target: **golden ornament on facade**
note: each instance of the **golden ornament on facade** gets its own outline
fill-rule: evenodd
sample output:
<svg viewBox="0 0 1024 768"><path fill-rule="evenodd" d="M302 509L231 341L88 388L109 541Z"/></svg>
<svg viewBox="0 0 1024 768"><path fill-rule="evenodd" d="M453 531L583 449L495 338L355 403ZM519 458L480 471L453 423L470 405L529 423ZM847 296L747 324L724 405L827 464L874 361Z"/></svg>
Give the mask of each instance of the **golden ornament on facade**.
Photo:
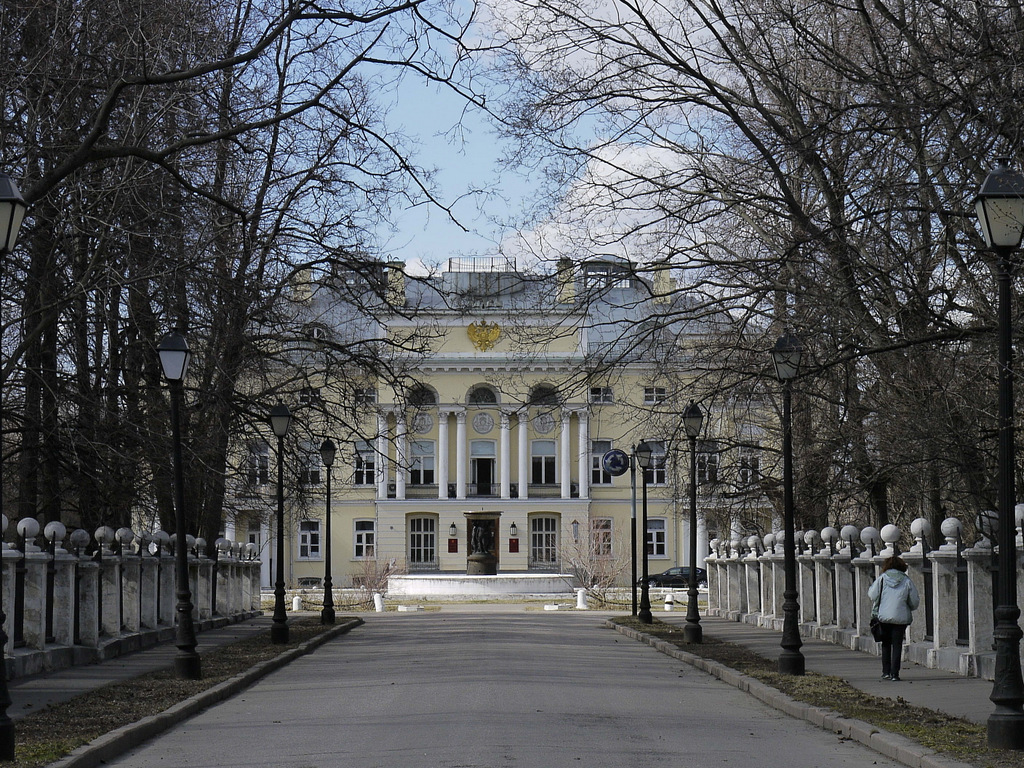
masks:
<svg viewBox="0 0 1024 768"><path fill-rule="evenodd" d="M478 351L487 351L494 347L501 333L501 327L496 323L489 323L483 319L469 324L467 331L467 335Z"/></svg>

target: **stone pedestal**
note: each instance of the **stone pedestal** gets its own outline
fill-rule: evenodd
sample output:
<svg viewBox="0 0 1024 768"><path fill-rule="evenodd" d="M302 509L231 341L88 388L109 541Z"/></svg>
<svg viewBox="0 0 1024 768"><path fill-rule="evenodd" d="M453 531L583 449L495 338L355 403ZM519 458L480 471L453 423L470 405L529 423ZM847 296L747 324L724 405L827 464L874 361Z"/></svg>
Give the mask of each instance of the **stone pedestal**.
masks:
<svg viewBox="0 0 1024 768"><path fill-rule="evenodd" d="M468 551L467 564L467 575L496 575L498 571L499 553L498 543L500 512L466 512L465 516L467 520Z"/></svg>

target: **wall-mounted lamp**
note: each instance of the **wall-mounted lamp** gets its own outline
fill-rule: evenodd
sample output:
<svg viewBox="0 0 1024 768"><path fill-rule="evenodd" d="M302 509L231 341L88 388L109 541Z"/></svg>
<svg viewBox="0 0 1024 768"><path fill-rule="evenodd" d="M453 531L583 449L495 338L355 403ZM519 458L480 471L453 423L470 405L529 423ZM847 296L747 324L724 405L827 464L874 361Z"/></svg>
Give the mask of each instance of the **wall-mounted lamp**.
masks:
<svg viewBox="0 0 1024 768"><path fill-rule="evenodd" d="M512 521L509 531L510 537L518 537L518 529L516 523Z"/></svg>
<svg viewBox="0 0 1024 768"><path fill-rule="evenodd" d="M572 533L574 541L579 541L579 526L580 524L578 520L573 520L571 524L572 529Z"/></svg>
<svg viewBox="0 0 1024 768"><path fill-rule="evenodd" d="M452 537L456 537L457 535L457 528L455 523L454 522L450 524L449 531L449 536Z"/></svg>

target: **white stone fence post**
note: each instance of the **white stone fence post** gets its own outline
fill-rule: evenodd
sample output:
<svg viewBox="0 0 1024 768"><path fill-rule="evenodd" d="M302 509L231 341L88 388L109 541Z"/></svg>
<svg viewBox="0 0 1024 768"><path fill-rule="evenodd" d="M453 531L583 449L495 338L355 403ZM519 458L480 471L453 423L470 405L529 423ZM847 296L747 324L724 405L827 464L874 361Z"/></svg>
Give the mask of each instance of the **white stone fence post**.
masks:
<svg viewBox="0 0 1024 768"><path fill-rule="evenodd" d="M26 517L17 523L17 541L0 543L0 576L7 641L4 651L8 677L19 677L47 670L98 661L174 638L175 580L172 538L162 531L137 533L126 527L115 531L104 525L92 534L80 528L69 533L61 522L48 522L41 531L38 520ZM255 547L220 540L216 559L208 558L201 539L188 538L196 631L250 618L260 613L259 579L260 563ZM7 516L0 516L0 531L7 533Z"/></svg>
<svg viewBox="0 0 1024 768"><path fill-rule="evenodd" d="M996 550L985 532L983 514L980 539L969 546L964 542L964 524L952 517L944 521L937 541L927 520L918 517L905 532L893 525L859 530L853 525L799 532L796 540L801 634L877 655L879 649L868 629L872 608L866 591L880 572L885 559L897 553L907 562L909 575L922 597L909 632L905 652L908 659L926 666L989 679L994 676L993 625L993 578ZM781 597L783 568L782 531L760 537L734 535L730 541L713 540L706 562L708 574L708 614L782 631ZM1018 552L1024 552L1024 504L1016 509ZM1018 557L1018 581L1024 583L1024 557Z"/></svg>

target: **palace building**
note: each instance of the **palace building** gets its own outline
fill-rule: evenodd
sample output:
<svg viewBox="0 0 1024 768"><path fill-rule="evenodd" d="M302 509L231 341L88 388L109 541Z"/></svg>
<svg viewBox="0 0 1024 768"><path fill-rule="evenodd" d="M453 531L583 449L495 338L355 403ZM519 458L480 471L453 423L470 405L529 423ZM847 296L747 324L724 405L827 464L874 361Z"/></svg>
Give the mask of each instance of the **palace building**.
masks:
<svg viewBox="0 0 1024 768"><path fill-rule="evenodd" d="M303 398L320 398L329 417L333 398L349 398L360 417L341 435L328 419L322 429L310 426L304 503L290 503L286 517L286 581L289 587L319 585L323 576L328 513L331 517L333 586L368 585L384 573L571 573L584 582L630 583L630 530L634 513L641 520L642 483L638 472L635 508L630 473L612 476L602 459L613 448L629 453L644 440L654 449L647 475L648 523L636 536L648 546L651 573L686 564L689 532L686 485L676 479L670 441L678 437L678 415L689 400L686 346L703 331L670 319L685 297L673 288L667 273L644 277L618 257L604 257L573 264L564 261L550 274L522 274L496 258L452 260L445 271L426 277L409 277L396 265L382 265L377 275L341 275L297 290L297 305L317 333L335 340L372 339L401 386L347 376L343 387L310 356ZM246 493L272 497L276 490L270 448L264 442L250 447L247 490L237 492L237 526L264 551L264 586L272 582L274 515L265 504L246 515ZM328 511L316 438L328 436L338 445ZM353 297L363 290L376 292L375 323L366 322L366 302L355 314ZM700 560L709 552L702 523L698 535ZM711 471L704 456L701 472Z"/></svg>

